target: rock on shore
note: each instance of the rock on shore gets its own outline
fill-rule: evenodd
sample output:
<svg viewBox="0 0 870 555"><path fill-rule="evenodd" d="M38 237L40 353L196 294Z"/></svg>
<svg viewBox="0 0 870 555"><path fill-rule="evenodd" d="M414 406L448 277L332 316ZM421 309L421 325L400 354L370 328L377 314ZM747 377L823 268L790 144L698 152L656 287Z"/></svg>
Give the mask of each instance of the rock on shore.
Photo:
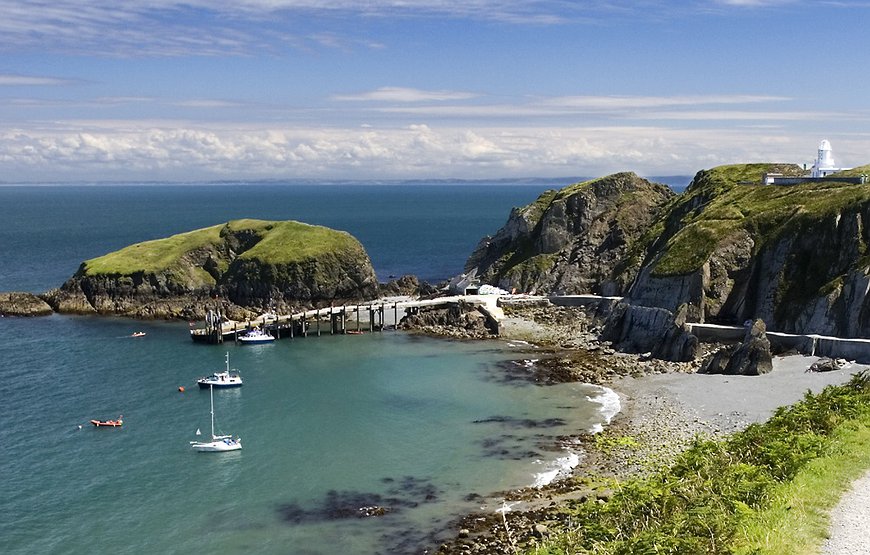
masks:
<svg viewBox="0 0 870 555"><path fill-rule="evenodd" d="M34 294L25 292L0 292L0 316L41 316L51 314L53 311L50 305Z"/></svg>

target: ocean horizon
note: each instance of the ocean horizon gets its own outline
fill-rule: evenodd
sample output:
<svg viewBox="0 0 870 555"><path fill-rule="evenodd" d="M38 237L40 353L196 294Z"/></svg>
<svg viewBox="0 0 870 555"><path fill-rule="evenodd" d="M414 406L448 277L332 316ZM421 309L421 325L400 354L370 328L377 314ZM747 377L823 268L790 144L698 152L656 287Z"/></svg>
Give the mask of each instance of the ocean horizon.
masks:
<svg viewBox="0 0 870 555"><path fill-rule="evenodd" d="M563 438L604 428L618 408L618 398L608 389L582 384L538 385L531 380L537 355L530 345L500 341L451 341L396 332L286 340L258 347L198 345L188 338L188 323L58 314L39 318L0 318L1 393L3 400L0 461L8 494L0 500L0 550L4 553L187 553L207 550L218 553L407 553L434 548L453 533L452 520L497 500L504 490L540 485L560 476L582 460L582 450ZM392 186L246 184L238 187L210 184L195 187L87 185L0 187L0 202L11 208L0 236L0 290L42 291L61 285L84 261L130 244L240 218L293 219L349 231L364 244L382 281L391 275L413 274L432 281L457 274L479 239L503 226L512 207L528 204L553 184L540 183ZM196 429L209 430L209 395L195 386L195 378L222 369L226 352L246 381L239 390L214 392L217 428L242 437L244 449L226 454L194 453L188 445ZM88 420L124 417L122 429L95 429ZM359 518L359 507L384 507L384 516Z"/></svg>

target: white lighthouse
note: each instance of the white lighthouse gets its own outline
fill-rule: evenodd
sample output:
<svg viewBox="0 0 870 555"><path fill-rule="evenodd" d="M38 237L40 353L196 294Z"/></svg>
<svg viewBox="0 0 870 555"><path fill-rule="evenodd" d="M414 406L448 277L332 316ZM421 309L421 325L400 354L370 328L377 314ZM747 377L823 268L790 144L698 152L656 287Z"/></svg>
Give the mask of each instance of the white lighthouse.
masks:
<svg viewBox="0 0 870 555"><path fill-rule="evenodd" d="M822 140L818 148L818 153L816 161L812 168L811 173L811 178L822 178L834 173L842 170L844 168L836 168L834 160L831 145L829 141L826 139Z"/></svg>

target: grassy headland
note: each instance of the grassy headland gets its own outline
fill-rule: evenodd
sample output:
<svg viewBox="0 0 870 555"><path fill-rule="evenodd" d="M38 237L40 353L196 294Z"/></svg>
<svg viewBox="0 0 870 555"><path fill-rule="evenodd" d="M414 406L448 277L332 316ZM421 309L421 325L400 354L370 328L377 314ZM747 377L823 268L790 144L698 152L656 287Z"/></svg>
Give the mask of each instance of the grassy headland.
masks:
<svg viewBox="0 0 870 555"><path fill-rule="evenodd" d="M786 175L801 175L805 171L798 166L775 164L742 164L719 167L699 173L688 190L674 199L663 212L665 216L645 235L639 246L646 248L655 241L664 240L663 253L653 268L653 275L661 277L688 274L698 270L709 258L718 245L729 240L737 233L748 233L753 239L755 252L784 234L793 233L828 215L833 215L847 207L870 201L870 187L842 182L811 182L790 186L761 186L764 173L780 173Z"/></svg>
<svg viewBox="0 0 870 555"><path fill-rule="evenodd" d="M268 264L279 264L303 261L326 252L339 252L353 247L358 244L349 234L320 226L315 226L293 221L267 221L251 219L239 219L223 224L171 236L167 238L139 243L85 262L85 275L131 275L135 273L158 273L170 270L179 265L185 256L199 249L217 248L227 234L247 234L253 237L254 245L241 254L239 258L256 259Z"/></svg>

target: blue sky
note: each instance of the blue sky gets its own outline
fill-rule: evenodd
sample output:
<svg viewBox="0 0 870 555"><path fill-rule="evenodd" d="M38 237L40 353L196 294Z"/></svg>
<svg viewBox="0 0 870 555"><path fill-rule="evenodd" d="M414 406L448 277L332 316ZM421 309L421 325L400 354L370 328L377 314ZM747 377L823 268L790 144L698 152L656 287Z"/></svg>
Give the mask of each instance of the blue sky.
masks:
<svg viewBox="0 0 870 555"><path fill-rule="evenodd" d="M690 174L719 164L766 161L810 163L821 138L832 141L836 163L845 167L870 163L870 104L868 67L870 2L762 0L603 1L529 0L284 0L188 1L0 0L0 181L280 179L285 178L492 178L538 176L596 176L629 169L644 175Z"/></svg>

